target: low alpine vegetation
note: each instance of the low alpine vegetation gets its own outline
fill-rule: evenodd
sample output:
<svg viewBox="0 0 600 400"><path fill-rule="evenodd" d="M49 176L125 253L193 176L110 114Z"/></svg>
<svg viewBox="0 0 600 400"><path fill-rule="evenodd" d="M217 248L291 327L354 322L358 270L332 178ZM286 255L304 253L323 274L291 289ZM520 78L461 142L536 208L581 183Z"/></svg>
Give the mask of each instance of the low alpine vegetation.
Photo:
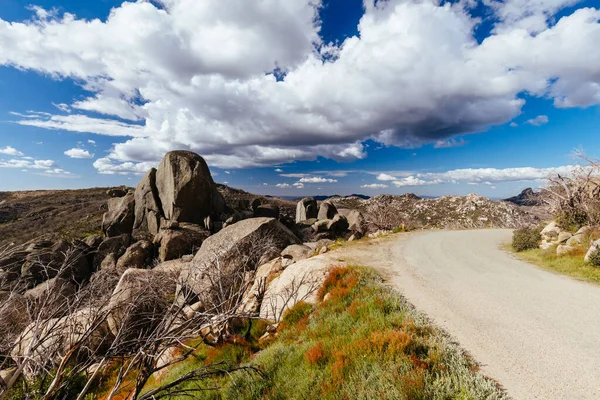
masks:
<svg viewBox="0 0 600 400"><path fill-rule="evenodd" d="M316 308L301 302L285 314L275 341L247 364L262 373L242 372L235 374L219 397L230 399L305 399L309 398L330 399L504 399L504 395L493 382L483 377L469 359L463 355L460 349L401 297L383 284L382 279L369 268L333 268L318 294L321 301Z"/></svg>

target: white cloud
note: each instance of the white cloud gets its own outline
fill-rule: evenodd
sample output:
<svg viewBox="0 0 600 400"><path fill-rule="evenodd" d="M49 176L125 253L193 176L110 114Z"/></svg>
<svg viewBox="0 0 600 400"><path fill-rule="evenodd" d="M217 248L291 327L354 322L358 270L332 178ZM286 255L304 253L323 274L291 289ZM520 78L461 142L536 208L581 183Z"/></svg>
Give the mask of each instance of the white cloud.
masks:
<svg viewBox="0 0 600 400"><path fill-rule="evenodd" d="M384 174L386 179L377 179L391 181L397 187L432 185L448 183L465 183L473 185L482 184L493 186L493 183L543 180L554 174L569 175L578 166L569 166L571 165L553 168L539 168L527 167L498 169L494 168L466 169L459 169L438 173L418 173L407 177L397 178L390 175Z"/></svg>
<svg viewBox="0 0 600 400"><path fill-rule="evenodd" d="M449 139L443 140L439 140L434 144L434 148L438 149L443 148L447 148L460 147L465 146L468 142L461 138L459 139L451 138Z"/></svg>
<svg viewBox="0 0 600 400"><path fill-rule="evenodd" d="M96 145L96 141L92 140L90 140L87 141L89 144Z"/></svg>
<svg viewBox="0 0 600 400"><path fill-rule="evenodd" d="M65 151L64 154L71 158L78 159L90 159L94 157L94 155L89 153L89 151L83 149L77 148L72 148L72 149Z"/></svg>
<svg viewBox="0 0 600 400"><path fill-rule="evenodd" d="M339 182L335 179L333 179L318 177L304 177L300 179L299 183L335 183Z"/></svg>
<svg viewBox="0 0 600 400"><path fill-rule="evenodd" d="M280 183L275 185L275 186L279 188L289 188L292 186L286 183Z"/></svg>
<svg viewBox="0 0 600 400"><path fill-rule="evenodd" d="M278 168L274 170L276 171L275 172L279 173L283 173L284 171L282 169Z"/></svg>
<svg viewBox="0 0 600 400"><path fill-rule="evenodd" d="M21 152L10 146L7 146L3 148L0 148L0 154L3 154L11 156L23 157L24 155L25 154Z"/></svg>
<svg viewBox="0 0 600 400"><path fill-rule="evenodd" d="M392 183L397 187L409 187L422 186L433 185L441 183L441 181L439 180L426 181L419 178L414 177L410 176L412 177L408 177L393 181Z"/></svg>
<svg viewBox="0 0 600 400"><path fill-rule="evenodd" d="M377 177L376 179L380 181L392 181L397 180L397 178L388 174L384 173L380 173Z"/></svg>
<svg viewBox="0 0 600 400"><path fill-rule="evenodd" d="M305 187L304 184L305 183L297 182L293 184L293 186L299 189L301 189Z"/></svg>
<svg viewBox="0 0 600 400"><path fill-rule="evenodd" d="M525 122L534 126L541 126L548 123L549 122L549 118L545 115L540 115L532 119L529 119L529 120Z"/></svg>
<svg viewBox="0 0 600 400"><path fill-rule="evenodd" d="M93 164L100 174L109 175L127 175L132 174L139 175L143 175L147 173L149 169L156 167L157 163L151 162L143 162L139 163L127 162L126 163L116 162L108 158L101 158L96 160Z"/></svg>
<svg viewBox="0 0 600 400"><path fill-rule="evenodd" d="M71 108L68 104L62 103L58 104L54 103L52 103L53 106L57 108L57 109L66 113L71 113Z"/></svg>
<svg viewBox="0 0 600 400"><path fill-rule="evenodd" d="M17 168L24 172L28 172L29 170L40 171L33 174L55 178L78 178L81 177L58 167L55 161L51 160L36 160L28 157L18 159L0 160L0 168Z"/></svg>
<svg viewBox="0 0 600 400"><path fill-rule="evenodd" d="M382 184L365 184L367 185L362 185L361 188L376 189L383 189L388 188L388 185Z"/></svg>
<svg viewBox="0 0 600 400"><path fill-rule="evenodd" d="M0 21L0 65L34 70L54 78L72 78L93 94L68 106L74 110L99 113L108 119L73 113L69 115L25 114L17 123L44 128L130 137L116 144L106 159L113 166L159 161L166 150L187 149L203 154L212 166L232 168L272 165L297 160L313 160L320 156L347 162L367 156L364 140L373 139L387 145L417 147L425 143L452 144L452 136L484 131L493 125L507 123L520 114L524 102L522 94L552 98L556 107L584 107L600 104L599 10L584 7L557 20L556 13L577 0L486 0L482 5L495 23L493 34L478 43L473 32L480 20L469 15L470 0L457 2L388 0L384 1L365 0L365 12L358 26L359 34L337 45L323 45L319 35L319 0L230 0L162 0L159 5L149 1L127 2L113 9L107 19L90 20L33 7L36 17L23 23Z"/></svg>
<svg viewBox="0 0 600 400"><path fill-rule="evenodd" d="M515 128L519 126L516 122L511 122L509 126L513 128Z"/></svg>

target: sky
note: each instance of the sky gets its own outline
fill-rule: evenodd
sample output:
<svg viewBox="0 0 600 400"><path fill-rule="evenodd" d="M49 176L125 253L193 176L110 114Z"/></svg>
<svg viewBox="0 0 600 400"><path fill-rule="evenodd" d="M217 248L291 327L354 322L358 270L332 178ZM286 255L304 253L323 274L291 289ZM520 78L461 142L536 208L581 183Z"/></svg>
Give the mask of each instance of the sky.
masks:
<svg viewBox="0 0 600 400"><path fill-rule="evenodd" d="M3 0L0 15L0 190L58 189L124 185L132 186L170 150L191 150L205 157L216 181L256 193L282 196L414 193L429 196L476 193L493 198L511 197L526 187L539 187L548 174L569 172L578 161L571 154L581 148L591 157L600 157L600 0L363 0L169 0L151 1Z"/></svg>

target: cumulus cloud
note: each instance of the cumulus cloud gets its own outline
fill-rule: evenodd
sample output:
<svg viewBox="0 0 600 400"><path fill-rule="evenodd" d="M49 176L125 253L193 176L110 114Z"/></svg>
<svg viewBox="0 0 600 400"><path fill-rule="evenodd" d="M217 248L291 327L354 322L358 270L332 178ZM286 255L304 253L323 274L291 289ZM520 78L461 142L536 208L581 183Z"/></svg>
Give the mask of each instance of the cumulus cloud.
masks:
<svg viewBox="0 0 600 400"><path fill-rule="evenodd" d="M24 22L0 21L0 64L39 72L57 79L73 78L92 94L69 105L70 115L23 114L17 123L44 128L128 137L118 142L100 166L128 170L140 163L157 162L167 150L186 149L203 154L212 166L233 168L273 165L296 160L314 160L319 156L347 162L368 156L364 141L370 138L383 144L412 148L429 142L444 147L462 142L450 139L456 135L480 132L494 125L507 123L520 114L524 102L522 94L552 98L556 107L586 107L600 103L600 23L600 10L585 7L556 19L557 13L577 0L488 0L483 3L495 24L491 35L478 43L473 32L481 21L470 14L471 1L456 2L391 0L385 1L364 0L365 10L358 26L358 34L338 44L324 44L319 36L321 0L231 0L163 0L158 3L149 1L127 2L113 9L105 20L84 21L71 14L34 8L35 18ZM85 112L97 113L105 118L88 117Z"/></svg>
<svg viewBox="0 0 600 400"><path fill-rule="evenodd" d="M293 186L299 189L301 189L305 187L304 185L305 184L301 182L297 182L293 184Z"/></svg>
<svg viewBox="0 0 600 400"><path fill-rule="evenodd" d="M543 180L555 174L569 175L577 166L570 165L553 168L539 168L527 167L498 169L494 168L466 169L458 169L437 173L420 173L405 177L395 177L385 174L381 174L377 179L391 181L397 187L403 187L433 185L447 183L451 183L484 184L492 187L494 183L505 182L528 181ZM378 179L383 175L387 179Z"/></svg>
<svg viewBox="0 0 600 400"><path fill-rule="evenodd" d="M276 187L281 188L289 188L292 186L286 183L279 183L275 185Z"/></svg>
<svg viewBox="0 0 600 400"><path fill-rule="evenodd" d="M377 177L376 179L380 181L392 181L397 180L397 177L384 173L380 173Z"/></svg>
<svg viewBox="0 0 600 400"><path fill-rule="evenodd" d="M388 185L382 184L364 184L366 185L362 185L361 188L374 189L383 189L388 188Z"/></svg>
<svg viewBox="0 0 600 400"><path fill-rule="evenodd" d="M8 168L21 169L21 171L26 172L30 170L39 171L34 173L38 175L56 178L79 178L79 176L63 169L58 167L55 161L51 160L37 160L30 157L25 157L17 159L0 160L0 168Z"/></svg>
<svg viewBox="0 0 600 400"><path fill-rule="evenodd" d="M299 183L336 183L339 182L335 179L326 178L320 177L304 177L300 179Z"/></svg>
<svg viewBox="0 0 600 400"><path fill-rule="evenodd" d="M540 115L536 117L525 122L534 126L541 126L548 123L549 122L549 118L545 115Z"/></svg>
<svg viewBox="0 0 600 400"><path fill-rule="evenodd" d="M284 172L281 168L277 168L276 170L275 168L275 172L279 173L283 173Z"/></svg>
<svg viewBox="0 0 600 400"><path fill-rule="evenodd" d="M25 154L21 152L10 146L7 146L3 148L0 148L0 154L3 154L11 156L23 157L24 155Z"/></svg>
<svg viewBox="0 0 600 400"><path fill-rule="evenodd" d="M90 159L94 157L94 155L89 153L89 151L79 148L72 148L72 149L65 151L64 154L71 158L78 159Z"/></svg>

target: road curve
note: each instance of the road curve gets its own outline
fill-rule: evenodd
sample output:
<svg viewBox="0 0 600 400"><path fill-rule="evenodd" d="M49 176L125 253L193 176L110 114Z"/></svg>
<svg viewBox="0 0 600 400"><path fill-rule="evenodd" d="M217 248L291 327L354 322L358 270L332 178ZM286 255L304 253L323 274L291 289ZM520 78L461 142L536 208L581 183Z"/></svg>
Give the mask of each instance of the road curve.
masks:
<svg viewBox="0 0 600 400"><path fill-rule="evenodd" d="M510 240L511 230L470 230L466 231L429 231L393 236L346 247L330 256L348 262L371 266L379 269L400 292L419 309L428 315L451 335L481 364L483 373L499 382L515 400L540 399L600 399L600 287L595 286L550 273L518 260L498 247L502 242Z"/></svg>

